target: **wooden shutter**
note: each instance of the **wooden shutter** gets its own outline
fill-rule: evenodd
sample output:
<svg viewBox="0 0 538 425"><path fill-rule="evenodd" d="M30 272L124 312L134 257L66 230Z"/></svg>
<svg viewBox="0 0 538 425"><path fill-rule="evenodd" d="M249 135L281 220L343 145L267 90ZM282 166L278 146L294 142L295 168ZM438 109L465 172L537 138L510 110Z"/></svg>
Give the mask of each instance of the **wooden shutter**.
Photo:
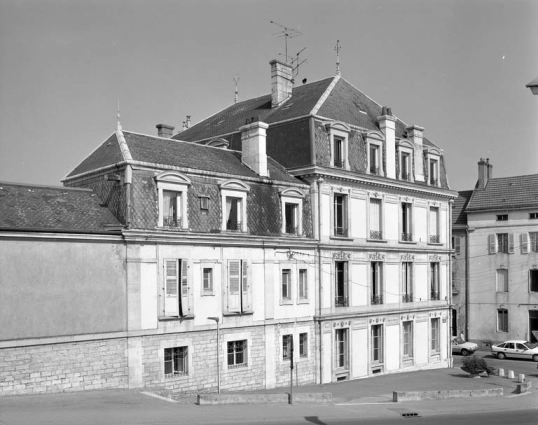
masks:
<svg viewBox="0 0 538 425"><path fill-rule="evenodd" d="M495 254L497 251L497 238L495 234L490 234L488 237L489 254Z"/></svg>
<svg viewBox="0 0 538 425"><path fill-rule="evenodd" d="M181 305L182 309L181 313L183 316L191 314L191 304L189 298L189 288L188 283L189 285L188 278L188 264L187 260L181 260Z"/></svg>
<svg viewBox="0 0 538 425"><path fill-rule="evenodd" d="M461 254L461 238L459 237L454 237L454 248L456 256Z"/></svg>
<svg viewBox="0 0 538 425"><path fill-rule="evenodd" d="M179 314L178 280L178 269L177 271L178 261L176 260L165 260L164 268L165 280L165 295L164 306L165 316L178 316Z"/></svg>
<svg viewBox="0 0 538 425"><path fill-rule="evenodd" d="M521 250L522 254L528 254L529 252L529 234L525 232L523 233L521 233Z"/></svg>
<svg viewBox="0 0 538 425"><path fill-rule="evenodd" d="M228 289L227 304L227 308L229 312L241 312L241 262L238 260L230 260L228 264Z"/></svg>
<svg viewBox="0 0 538 425"><path fill-rule="evenodd" d="M510 233L508 235L508 253L513 254L514 252L514 234Z"/></svg>
<svg viewBox="0 0 538 425"><path fill-rule="evenodd" d="M348 262L344 262L343 273L344 271L344 277L343 275L344 283L344 294L343 294L346 300L347 301L346 306L349 306L349 302L348 295L349 294L348 287Z"/></svg>
<svg viewBox="0 0 538 425"><path fill-rule="evenodd" d="M251 286L251 279L249 279L249 269L247 261L242 261L242 308L243 311L252 311L252 306L251 302L252 298Z"/></svg>

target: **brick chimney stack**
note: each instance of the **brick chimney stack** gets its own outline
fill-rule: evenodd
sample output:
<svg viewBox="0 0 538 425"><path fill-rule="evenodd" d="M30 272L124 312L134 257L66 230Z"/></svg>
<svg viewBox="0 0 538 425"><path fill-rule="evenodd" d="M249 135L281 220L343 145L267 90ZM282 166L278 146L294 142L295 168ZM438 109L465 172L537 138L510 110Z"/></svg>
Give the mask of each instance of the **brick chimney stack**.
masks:
<svg viewBox="0 0 538 425"><path fill-rule="evenodd" d="M480 158L480 161L478 163L478 178L477 189L485 189L486 186L489 179L493 178L492 171L493 166L489 162L489 158L483 159L485 158Z"/></svg>
<svg viewBox="0 0 538 425"><path fill-rule="evenodd" d="M272 109L278 106L292 95L293 82L292 73L292 68L289 64L276 60L270 61L271 69L272 100Z"/></svg>
<svg viewBox="0 0 538 425"><path fill-rule="evenodd" d="M164 124L157 124L156 127L158 131L158 136L160 137L167 138L171 138L173 135L173 131L175 127L170 125Z"/></svg>

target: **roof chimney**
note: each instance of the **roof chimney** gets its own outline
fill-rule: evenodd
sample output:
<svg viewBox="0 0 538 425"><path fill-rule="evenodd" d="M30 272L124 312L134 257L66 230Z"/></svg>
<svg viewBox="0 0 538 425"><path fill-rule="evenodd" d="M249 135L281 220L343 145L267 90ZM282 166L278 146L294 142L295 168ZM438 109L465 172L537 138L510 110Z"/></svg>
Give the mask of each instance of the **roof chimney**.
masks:
<svg viewBox="0 0 538 425"><path fill-rule="evenodd" d="M156 127L158 130L158 136L160 137L167 138L171 138L173 135L173 131L175 127L170 125L164 124L157 124Z"/></svg>
<svg viewBox="0 0 538 425"><path fill-rule="evenodd" d="M289 98L292 94L293 79L292 78L292 67L288 64L275 60L270 61L271 69L272 99L272 108L276 107Z"/></svg>
<svg viewBox="0 0 538 425"><path fill-rule="evenodd" d="M241 131L242 151L242 162L262 177L268 177L267 159L266 150L266 130L269 124L259 121L257 117L253 117L252 119L247 119L246 124L238 129Z"/></svg>
<svg viewBox="0 0 538 425"><path fill-rule="evenodd" d="M487 184L488 180L492 178L492 164L489 163L489 158L485 159L481 157L478 163L478 178L477 189L485 189Z"/></svg>
<svg viewBox="0 0 538 425"><path fill-rule="evenodd" d="M396 178L395 149L395 129L396 117L392 116L391 108L383 107L381 116L377 117L380 129L385 135L386 157L386 170L385 168L386 177L391 178Z"/></svg>
<svg viewBox="0 0 538 425"><path fill-rule="evenodd" d="M413 142L414 148L414 180L418 182L425 182L424 173L424 168L423 145L423 136L424 128L417 125L406 127L407 132L407 136L409 140Z"/></svg>
<svg viewBox="0 0 538 425"><path fill-rule="evenodd" d="M190 128L191 124L191 117L192 116L188 115L186 117L186 127L187 129Z"/></svg>

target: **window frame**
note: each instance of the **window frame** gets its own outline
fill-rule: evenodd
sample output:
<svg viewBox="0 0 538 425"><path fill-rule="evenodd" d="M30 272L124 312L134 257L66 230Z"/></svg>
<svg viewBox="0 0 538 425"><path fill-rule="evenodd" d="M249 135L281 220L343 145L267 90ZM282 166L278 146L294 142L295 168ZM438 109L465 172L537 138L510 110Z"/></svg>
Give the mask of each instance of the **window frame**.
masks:
<svg viewBox="0 0 538 425"><path fill-rule="evenodd" d="M370 261L369 284L370 282L370 305L380 305L384 304L384 274L384 263L381 261Z"/></svg>
<svg viewBox="0 0 538 425"><path fill-rule="evenodd" d="M214 276L213 267L209 267L206 265L202 265L201 267L202 283L202 292L201 296L208 295L214 295ZM206 273L207 269L209 271L208 278L209 284L207 288L205 284L206 280Z"/></svg>
<svg viewBox="0 0 538 425"><path fill-rule="evenodd" d="M227 357L226 365L228 370L233 369L248 368L250 363L249 360L249 339L237 339L233 340L225 341L226 345L226 359ZM243 358L243 362L239 363L236 362L238 353L241 353ZM230 354L232 354L233 363L230 363ZM241 345L241 352L235 349ZM230 353L230 346L232 348L232 352Z"/></svg>
<svg viewBox="0 0 538 425"><path fill-rule="evenodd" d="M350 169L349 160L349 136L351 129L349 126L342 122L337 121L333 121L325 124L326 129L329 137L330 161L330 167L348 170ZM340 153L342 157L339 164L335 164L335 149L336 141L340 141L341 145Z"/></svg>
<svg viewBox="0 0 538 425"><path fill-rule="evenodd" d="M173 172L164 172L155 176L154 179L156 181L158 208L158 219L157 226L160 228L170 228L188 230L189 228L188 205L188 194L189 186L192 184L190 179L181 173ZM164 191L178 193L179 195L175 201L181 203L177 208L177 214L180 215L181 222L180 226L164 226Z"/></svg>
<svg viewBox="0 0 538 425"><path fill-rule="evenodd" d="M508 254L509 252L509 233L498 233L496 234L497 240L497 252L500 253L504 253Z"/></svg>
<svg viewBox="0 0 538 425"><path fill-rule="evenodd" d="M280 279L280 295L281 305L289 304L293 304L292 291L293 284L292 273L292 268L281 268ZM287 276L287 282L285 282L285 276ZM284 288L286 288L287 295L285 293Z"/></svg>
<svg viewBox="0 0 538 425"><path fill-rule="evenodd" d="M401 287L402 301L404 303L413 302L414 286L414 271L413 262L409 261L403 261L401 264L401 271L402 283Z"/></svg>
<svg viewBox="0 0 538 425"><path fill-rule="evenodd" d="M308 332L300 332L299 335L299 358L308 358L308 352L309 354L308 345Z"/></svg>
<svg viewBox="0 0 538 425"><path fill-rule="evenodd" d="M538 232L528 232L529 246L529 252L538 252Z"/></svg>
<svg viewBox="0 0 538 425"><path fill-rule="evenodd" d="M252 281L250 260L241 260L229 259L227 264L226 275L226 284L223 303L224 310L223 314L226 315L249 314L253 314L252 295ZM232 291L232 279L237 276L238 282L238 291ZM235 263L238 263L236 267Z"/></svg>
<svg viewBox="0 0 538 425"><path fill-rule="evenodd" d="M385 241L384 234L385 227L384 224L385 213L384 212L385 208L384 195L379 195L369 194L368 199L368 209L367 218L368 226L367 241L373 242L380 241ZM372 203L379 203L379 215L378 219L379 223L379 230L372 229L373 216L372 215Z"/></svg>
<svg viewBox="0 0 538 425"><path fill-rule="evenodd" d="M508 221L508 214L497 214L496 217L496 221Z"/></svg>
<svg viewBox="0 0 538 425"><path fill-rule="evenodd" d="M385 141L385 137L383 133L375 132L369 132L366 137L367 146L366 155L367 159L367 163L366 174L373 175L381 176L385 176L385 171L383 165L383 153ZM379 164L374 164L378 167L372 165L371 156L372 148L375 148L376 153L375 156L375 161ZM377 171L378 172L372 172L372 167Z"/></svg>
<svg viewBox="0 0 538 425"><path fill-rule="evenodd" d="M413 320L406 320L402 322L402 357L405 359L414 359L414 325ZM410 329L406 329L406 326L409 326ZM405 351L407 346L407 352Z"/></svg>
<svg viewBox="0 0 538 425"><path fill-rule="evenodd" d="M508 293L509 291L509 273L508 269L502 268L500 268L496 270L496 292L501 293ZM505 289L501 288L500 281L500 275L504 275L504 288Z"/></svg>
<svg viewBox="0 0 538 425"><path fill-rule="evenodd" d="M174 378L182 376L189 376L189 346L180 346L178 347L172 347L164 348L164 361L163 365L164 377L166 379ZM178 356L178 358L182 358L182 366L183 370L175 372L174 367L177 364L174 360L174 354L177 350L178 353L182 352L182 357ZM167 369L167 363L172 367L172 373L166 373ZM167 354L170 354L170 360L167 360Z"/></svg>
<svg viewBox="0 0 538 425"><path fill-rule="evenodd" d="M441 210L440 206L430 205L428 209L428 244L442 244L441 237L440 232L441 234L441 225L440 221L441 215ZM436 218L436 222L435 227L432 223L432 213L435 212Z"/></svg>
<svg viewBox="0 0 538 425"><path fill-rule="evenodd" d="M497 311L497 332L508 333L509 331L509 320L508 309L504 308L498 308Z"/></svg>
<svg viewBox="0 0 538 425"><path fill-rule="evenodd" d="M309 303L308 273L308 269L304 268L299 268L297 274L298 272L297 286L298 284L297 297L297 304L304 303Z"/></svg>
<svg viewBox="0 0 538 425"><path fill-rule="evenodd" d="M439 317L435 317L430 319L430 355L436 355L440 354L441 347L441 342L440 338L441 334L440 324L441 321Z"/></svg>
<svg viewBox="0 0 538 425"><path fill-rule="evenodd" d="M282 335L282 355L281 359L284 361L291 361L291 350L293 346L293 334L284 334L286 335Z"/></svg>
<svg viewBox="0 0 538 425"><path fill-rule="evenodd" d="M441 290L440 277L441 279L440 270L440 262L430 261L429 266L429 274L430 292L429 290L430 295L429 299L433 301L439 301L441 298Z"/></svg>
<svg viewBox="0 0 538 425"><path fill-rule="evenodd" d="M305 197L305 193L299 189L293 188L291 189L285 189L280 191L281 215L282 220L281 231L282 235L294 236L292 235L303 236L303 201ZM295 205L295 224L296 232L288 232L286 218L286 204Z"/></svg>
<svg viewBox="0 0 538 425"><path fill-rule="evenodd" d="M334 261L334 291L335 295L334 300L334 304L336 308L343 307L349 307L349 261ZM343 294L340 294L340 282L339 277L341 272L342 286L342 290ZM339 267L342 264L342 269L340 272Z"/></svg>
<svg viewBox="0 0 538 425"><path fill-rule="evenodd" d="M194 317L193 312L192 290L191 283L192 279L189 260L176 258L163 258L162 281L163 283L161 292L162 298L160 311L163 312L159 319L169 319L190 318ZM175 271L172 275L170 267L173 263ZM171 284L175 285L175 290L171 291Z"/></svg>
<svg viewBox="0 0 538 425"><path fill-rule="evenodd" d="M431 187L441 187L441 183L440 179L441 173L441 157L442 157L441 153L438 149L429 147L426 156L428 176L427 181L427 185ZM435 164L434 170L435 174L434 178L432 183L432 164Z"/></svg>
<svg viewBox="0 0 538 425"><path fill-rule="evenodd" d="M341 238L350 238L350 233L349 206L349 194L340 192L334 192L332 198L332 227L331 231L332 237ZM342 199L342 205L341 203L342 213L341 211L342 227L337 226L339 214L337 214L337 197ZM336 229L342 229L341 231Z"/></svg>
<svg viewBox="0 0 538 425"><path fill-rule="evenodd" d="M538 269L536 268L532 268L534 269L529 269L529 292L532 293L538 293Z"/></svg>
<svg viewBox="0 0 538 425"><path fill-rule="evenodd" d="M399 238L399 242L410 243L414 242L414 229L415 231L414 218L415 214L414 207L414 202L406 200L404 201L400 201L399 214L399 221L400 227ZM408 216L407 220L404 220L404 215L407 214ZM404 206L409 212L404 213ZM410 229L404 229L407 225ZM404 232L404 230L408 230L408 232Z"/></svg>
<svg viewBox="0 0 538 425"><path fill-rule="evenodd" d="M248 233L247 199L251 188L241 181L234 179L230 179L219 184L221 192L221 209L222 213L221 230L223 232L239 232ZM237 223L241 223L238 230L228 229L227 204L227 198L240 199L240 208L241 212L238 211L238 217Z"/></svg>
<svg viewBox="0 0 538 425"><path fill-rule="evenodd" d="M538 219L538 212L530 212L529 215L529 219L531 220Z"/></svg>
<svg viewBox="0 0 538 425"><path fill-rule="evenodd" d="M384 324L372 324L370 328L370 346L371 344L370 355L371 365L376 367L384 364L384 356L385 352L384 347Z"/></svg>
<svg viewBox="0 0 538 425"><path fill-rule="evenodd" d="M349 328L336 328L334 340L335 344L335 370L339 372L345 370L349 370L349 333Z"/></svg>
<svg viewBox="0 0 538 425"><path fill-rule="evenodd" d="M411 142L404 140L397 142L398 150L398 164L399 168L398 179L402 181L414 182L413 170L414 148ZM403 171L403 164L407 162L407 167L408 171L406 176ZM404 157L406 157L408 161L404 161Z"/></svg>

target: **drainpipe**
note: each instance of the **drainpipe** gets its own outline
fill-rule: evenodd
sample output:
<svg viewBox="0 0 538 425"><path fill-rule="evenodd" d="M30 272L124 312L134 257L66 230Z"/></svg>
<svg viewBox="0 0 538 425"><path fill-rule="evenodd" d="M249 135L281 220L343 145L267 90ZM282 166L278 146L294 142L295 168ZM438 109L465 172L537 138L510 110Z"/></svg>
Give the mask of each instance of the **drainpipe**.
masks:
<svg viewBox="0 0 538 425"><path fill-rule="evenodd" d="M470 271L469 270L469 257L470 235L471 231L468 225L466 229L465 254L465 340L469 342L469 279L470 281L469 275Z"/></svg>
<svg viewBox="0 0 538 425"><path fill-rule="evenodd" d="M449 328L451 331L452 323L452 284L453 286L452 277L452 252L449 255L449 262L447 282L450 282L447 286L448 292L448 309L447 320L449 320ZM453 206L454 200L450 198L449 202L448 217L448 241L451 245L452 241L452 222ZM452 332L448 331L447 334L447 353L449 361L449 367L453 368L453 359L452 355L451 344ZM452 245L450 249L453 249Z"/></svg>
<svg viewBox="0 0 538 425"><path fill-rule="evenodd" d="M317 211L318 225L318 242L317 246L318 254L318 304L319 332L319 357L320 361L319 368L320 378L319 383L323 384L323 360L322 329L321 315L322 307L322 259L320 243L321 243L322 229L322 210L321 206L322 194L322 188L323 178L319 177L317 181L318 189Z"/></svg>

